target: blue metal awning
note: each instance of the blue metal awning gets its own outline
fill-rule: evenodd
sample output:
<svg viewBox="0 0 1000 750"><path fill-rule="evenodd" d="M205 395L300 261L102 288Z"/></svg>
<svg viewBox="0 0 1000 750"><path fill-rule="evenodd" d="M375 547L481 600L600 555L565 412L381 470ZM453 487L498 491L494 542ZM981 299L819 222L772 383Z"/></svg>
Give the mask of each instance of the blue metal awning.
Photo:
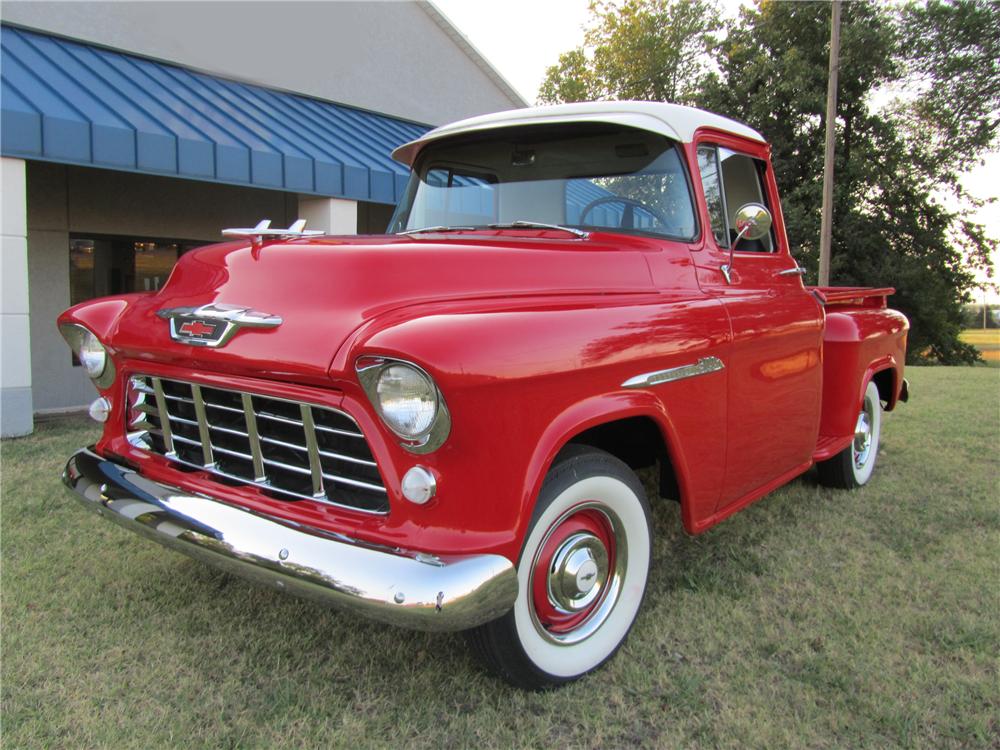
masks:
<svg viewBox="0 0 1000 750"><path fill-rule="evenodd" d="M4 25L1 30L2 66L0 153L8 156L392 204L398 201L406 182L406 168L390 159L392 149L425 133L429 126L298 95L224 79L156 61Z"/></svg>

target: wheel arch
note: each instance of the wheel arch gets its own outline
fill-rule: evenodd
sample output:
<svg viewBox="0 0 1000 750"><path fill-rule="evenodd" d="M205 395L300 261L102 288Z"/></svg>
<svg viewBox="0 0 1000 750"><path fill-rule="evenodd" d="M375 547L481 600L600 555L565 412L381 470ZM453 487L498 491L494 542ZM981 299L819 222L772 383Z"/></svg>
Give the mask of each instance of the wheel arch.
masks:
<svg viewBox="0 0 1000 750"><path fill-rule="evenodd" d="M684 510L687 493L687 467L674 424L660 402L647 392L608 394L587 399L568 408L556 417L540 439L530 462L525 486L523 522L520 530L522 539L533 512L544 479L562 452L572 445L586 445L604 450L633 468L639 468L659 459L661 468L660 495L679 501ZM653 440L653 446L644 444L644 440Z"/></svg>
<svg viewBox="0 0 1000 750"><path fill-rule="evenodd" d="M896 406L899 390L898 385L899 377L894 361L880 365L879 369L870 368L862 388L862 396L869 380L873 381L878 389L880 399L886 403L885 410L890 412Z"/></svg>

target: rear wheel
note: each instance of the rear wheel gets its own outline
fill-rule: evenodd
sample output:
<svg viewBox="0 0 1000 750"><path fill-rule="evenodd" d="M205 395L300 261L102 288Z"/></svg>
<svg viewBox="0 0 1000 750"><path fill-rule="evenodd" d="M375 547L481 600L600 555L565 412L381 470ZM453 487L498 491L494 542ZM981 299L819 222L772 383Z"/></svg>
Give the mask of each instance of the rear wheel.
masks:
<svg viewBox="0 0 1000 750"><path fill-rule="evenodd" d="M832 458L817 464L820 481L827 486L849 489L857 488L867 483L873 472L879 447L882 410L878 389L874 382L869 382L866 388L861 408L856 420L854 438L849 446Z"/></svg>
<svg viewBox="0 0 1000 750"><path fill-rule="evenodd" d="M627 636L642 602L648 574L651 545L649 514L643 489L635 474L623 463L606 452L575 445L561 456L546 477L518 565L519 594L514 607L506 616L468 632L471 644L489 668L511 683L531 690L551 687L577 679L600 666L613 655Z"/></svg>

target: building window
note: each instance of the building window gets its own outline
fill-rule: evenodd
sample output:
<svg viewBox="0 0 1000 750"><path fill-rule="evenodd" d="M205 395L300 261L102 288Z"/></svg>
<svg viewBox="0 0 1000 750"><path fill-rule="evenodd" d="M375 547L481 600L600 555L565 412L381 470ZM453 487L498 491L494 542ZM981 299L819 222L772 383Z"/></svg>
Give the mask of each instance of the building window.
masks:
<svg viewBox="0 0 1000 750"><path fill-rule="evenodd" d="M71 235L69 251L70 271L70 304L74 305L98 297L133 292L156 291L162 287L180 255L204 243L192 241L93 235ZM73 365L79 364L74 356Z"/></svg>

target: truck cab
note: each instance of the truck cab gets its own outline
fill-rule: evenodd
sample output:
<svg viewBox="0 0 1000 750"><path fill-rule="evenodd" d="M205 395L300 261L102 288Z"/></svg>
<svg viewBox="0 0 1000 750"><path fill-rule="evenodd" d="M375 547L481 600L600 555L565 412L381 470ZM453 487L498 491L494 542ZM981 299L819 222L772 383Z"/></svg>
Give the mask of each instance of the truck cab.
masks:
<svg viewBox="0 0 1000 750"><path fill-rule="evenodd" d="M750 127L709 112L659 102L603 102L514 110L443 126L393 152L412 171L407 189L385 236L339 237L260 225L226 231L233 240L185 254L161 291L84 302L61 315L58 325L100 391L92 411L105 422L102 439L71 457L63 480L87 507L162 544L257 581L405 627L465 631L486 665L512 683L530 688L556 686L591 672L615 653L639 612L651 557L650 503L635 471L657 466L661 497L680 502L685 530L697 534L814 466L826 484L851 489L868 483L876 465L882 413L905 399L906 319L885 305L892 289L808 288L789 249L768 144Z"/></svg>

